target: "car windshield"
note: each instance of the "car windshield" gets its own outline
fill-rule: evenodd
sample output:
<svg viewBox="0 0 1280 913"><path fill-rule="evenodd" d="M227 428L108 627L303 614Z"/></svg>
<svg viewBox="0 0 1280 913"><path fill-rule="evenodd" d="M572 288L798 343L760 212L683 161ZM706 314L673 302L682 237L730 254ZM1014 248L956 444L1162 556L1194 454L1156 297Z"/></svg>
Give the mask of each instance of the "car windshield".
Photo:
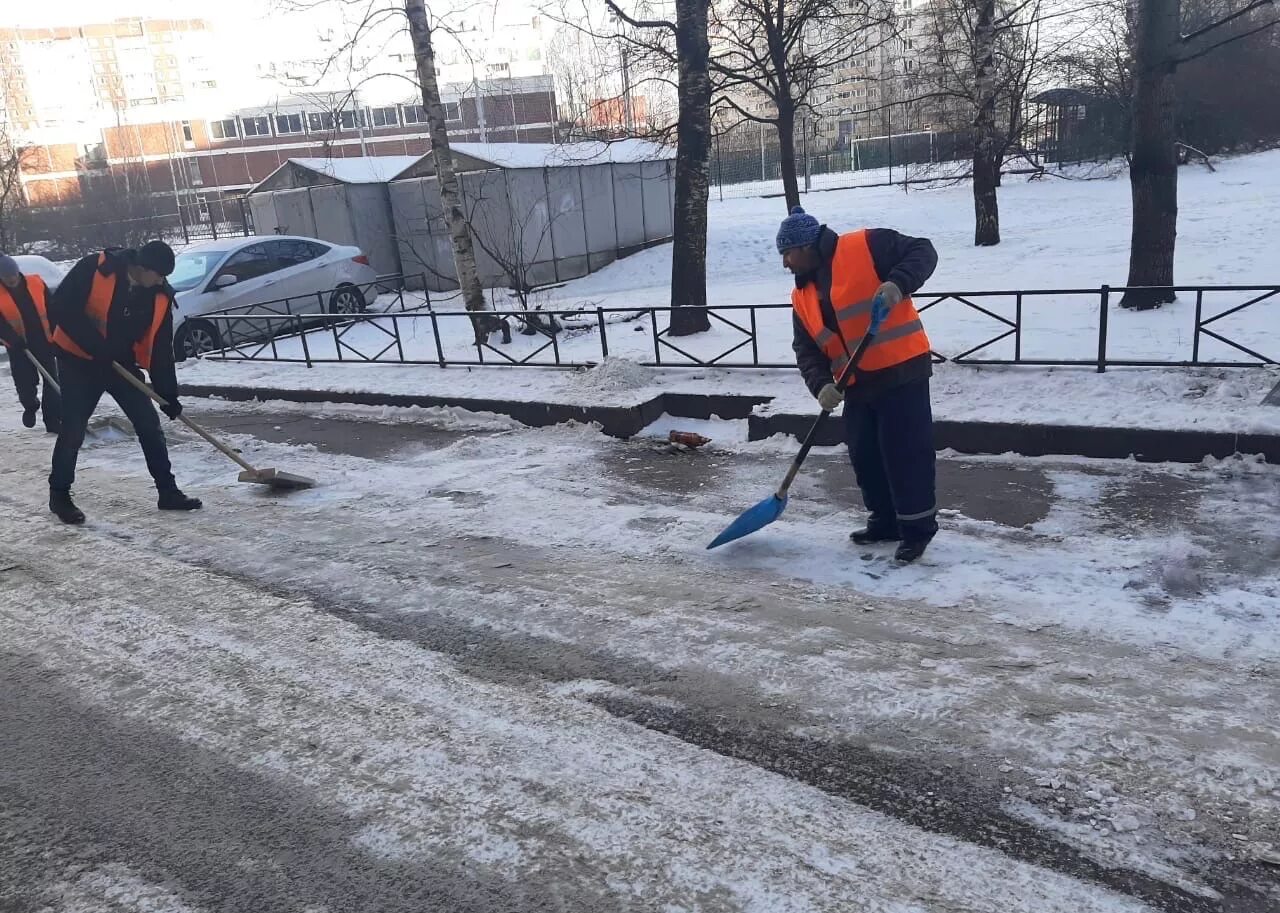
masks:
<svg viewBox="0 0 1280 913"><path fill-rule="evenodd" d="M181 253L176 259L174 269L168 280L175 291L185 291L193 288L205 280L226 255L228 250L201 250Z"/></svg>

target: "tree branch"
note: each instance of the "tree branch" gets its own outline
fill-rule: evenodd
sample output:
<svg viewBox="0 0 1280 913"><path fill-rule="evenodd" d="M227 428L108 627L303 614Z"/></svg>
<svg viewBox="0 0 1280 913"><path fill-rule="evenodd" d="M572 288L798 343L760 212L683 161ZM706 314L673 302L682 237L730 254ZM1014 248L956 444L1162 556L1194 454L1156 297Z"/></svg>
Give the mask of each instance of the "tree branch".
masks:
<svg viewBox="0 0 1280 913"><path fill-rule="evenodd" d="M661 29L668 30L674 35L677 31L675 23L665 20L638 20L622 10L614 0L605 0L606 6L619 18L634 28L651 29Z"/></svg>

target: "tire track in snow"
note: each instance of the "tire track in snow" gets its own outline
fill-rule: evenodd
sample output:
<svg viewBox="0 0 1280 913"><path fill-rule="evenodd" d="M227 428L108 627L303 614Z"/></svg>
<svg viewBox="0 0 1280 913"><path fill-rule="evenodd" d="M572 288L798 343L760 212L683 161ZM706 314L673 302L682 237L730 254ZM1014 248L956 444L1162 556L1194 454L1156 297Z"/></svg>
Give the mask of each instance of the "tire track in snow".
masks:
<svg viewBox="0 0 1280 913"><path fill-rule="evenodd" d="M731 708L643 700L634 691L674 677L672 672L612 654L579 650L576 646L525 634L513 639L483 624L470 625L434 613L409 615L389 614L384 606L353 603L347 593L335 598L333 589L300 586L296 576L287 584L241 575L207 560L201 563L209 572L239 580L284 599L302 595L327 612L382 637L411 643L460 661L468 673L499 683L521 677L556 684L592 678L632 690L632 694L587 695L587 701L620 718L700 747L806 784L926 830L1000 852L1014 859L1094 882L1170 913L1216 913L1224 908L1220 901L1138 871L1098 862L1087 853L1000 809L1002 798L992 780L970 759L959 769L940 758L920 758L877 751L851 743L802 738L792 733L807 722L800 708L776 708L769 716L733 714ZM1240 886L1256 880L1257 872L1241 867L1239 873L1220 868L1207 879L1232 905L1224 909L1265 912L1270 902ZM494 553L494 544L457 540L452 555L455 571ZM146 546L105 526L97 531L136 548Z"/></svg>

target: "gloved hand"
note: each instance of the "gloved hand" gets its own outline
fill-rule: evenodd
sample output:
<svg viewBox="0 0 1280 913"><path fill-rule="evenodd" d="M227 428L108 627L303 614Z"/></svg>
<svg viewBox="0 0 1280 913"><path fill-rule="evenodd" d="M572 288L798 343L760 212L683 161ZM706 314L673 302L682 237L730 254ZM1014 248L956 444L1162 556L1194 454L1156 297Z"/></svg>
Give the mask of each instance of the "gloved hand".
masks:
<svg viewBox="0 0 1280 913"><path fill-rule="evenodd" d="M159 407L162 412L171 420L177 420L183 412L183 406L176 398L172 398L164 405Z"/></svg>
<svg viewBox="0 0 1280 913"><path fill-rule="evenodd" d="M878 288L873 300L871 324L868 331L873 336L877 334L894 307L901 303L904 297L900 288L894 282L884 282Z"/></svg>
<svg viewBox="0 0 1280 913"><path fill-rule="evenodd" d="M821 407L824 411L831 412L838 408L844 401L844 395L838 388L835 383L828 383L821 389L817 395L817 399Z"/></svg>

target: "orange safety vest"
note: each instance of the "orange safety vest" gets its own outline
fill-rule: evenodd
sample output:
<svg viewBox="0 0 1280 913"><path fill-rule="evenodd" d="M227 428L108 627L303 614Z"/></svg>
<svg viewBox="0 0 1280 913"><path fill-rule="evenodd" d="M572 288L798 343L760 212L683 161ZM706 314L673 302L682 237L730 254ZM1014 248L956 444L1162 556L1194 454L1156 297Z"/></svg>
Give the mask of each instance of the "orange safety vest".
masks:
<svg viewBox="0 0 1280 913"><path fill-rule="evenodd" d="M108 318L117 283L115 272L104 275L100 270L95 270L90 291L85 306L85 313L105 339L107 335ZM142 338L134 343L133 350L137 364L146 370L150 370L155 340L169 312L170 306L169 296L162 290L157 290L154 302L154 313L147 331ZM60 349L68 354L88 360L93 358L73 341L60 325L54 331L52 341ZM106 261L106 253L101 253L98 258L99 268Z"/></svg>
<svg viewBox="0 0 1280 913"><path fill-rule="evenodd" d="M27 339L27 331L15 298L7 287L0 283L0 318L7 322L16 332L20 338ZM45 341L50 340L51 334L47 311L46 294L47 288L43 280L36 276L24 276L29 293L41 322Z"/></svg>
<svg viewBox="0 0 1280 913"><path fill-rule="evenodd" d="M818 286L813 282L792 291L792 308L811 337L830 359L833 378L838 380L847 366L853 349L870 328L873 299L883 279L878 275L864 229L839 236L831 268L831 303L838 322L839 335L824 324ZM859 369L866 371L882 370L931 352L930 344L919 315L908 297L893 308L861 359Z"/></svg>

